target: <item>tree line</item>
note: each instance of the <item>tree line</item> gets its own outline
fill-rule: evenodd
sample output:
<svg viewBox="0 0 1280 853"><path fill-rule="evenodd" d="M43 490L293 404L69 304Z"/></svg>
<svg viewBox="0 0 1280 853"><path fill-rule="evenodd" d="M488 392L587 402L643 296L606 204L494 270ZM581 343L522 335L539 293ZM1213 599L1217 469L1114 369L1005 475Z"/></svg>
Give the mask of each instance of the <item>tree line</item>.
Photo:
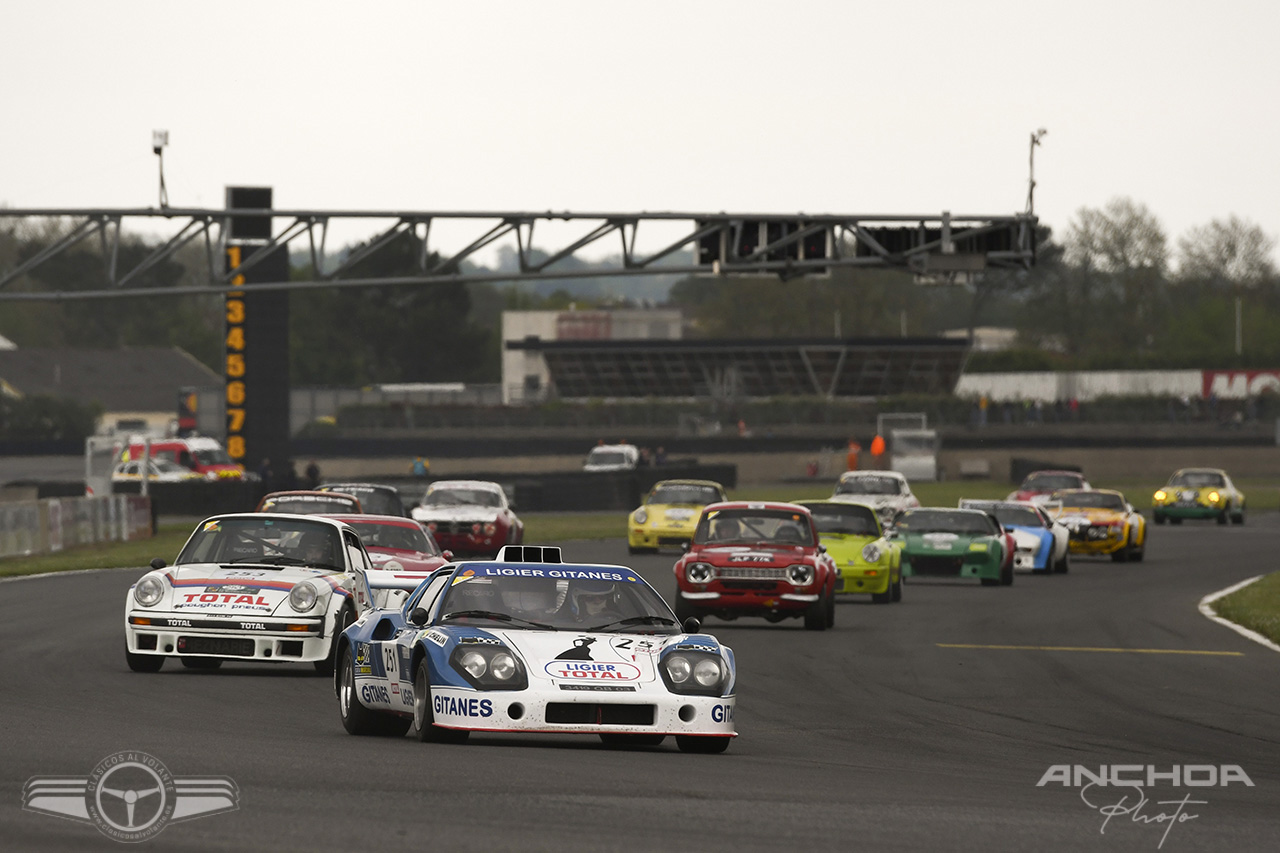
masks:
<svg viewBox="0 0 1280 853"><path fill-rule="evenodd" d="M1016 346L1003 352L975 354L970 369L1030 369L1274 367L1280 363L1280 281L1272 257L1276 241L1257 224L1233 216L1212 220L1172 240L1145 204L1119 197L1098 208L1081 208L1059 235L1041 225L1036 264L1030 271L991 271L969 287L937 287L918 283L908 274L892 270L833 269L829 276L780 281L775 277L688 277L673 283L664 304L683 310L690 337L860 337L933 336L949 330L994 326L1016 329ZM536 288L483 283L305 290L290 293L290 366L293 384L349 386L377 382L444 381L499 382L502 310L624 306L633 301L615 294L593 297L542 283ZM220 297L161 297L164 288L177 283L204 284L207 273L201 247L193 246L146 271L137 284L158 289L156 298L8 303L0 314L0 333L22 346L180 346L219 373L223 354L223 312ZM103 258L94 248L84 245L59 255L9 286L14 290L85 290L102 280ZM0 225L0 269L10 269L54 242L64 226L43 222ZM418 238L407 232L395 244L361 262L353 275L413 274L421 248ZM124 238L120 266L145 256L153 247L141 237ZM313 270L295 265L295 280L311 279ZM1236 352L1237 300L1240 306L1240 353ZM658 296L648 288L646 305Z"/></svg>

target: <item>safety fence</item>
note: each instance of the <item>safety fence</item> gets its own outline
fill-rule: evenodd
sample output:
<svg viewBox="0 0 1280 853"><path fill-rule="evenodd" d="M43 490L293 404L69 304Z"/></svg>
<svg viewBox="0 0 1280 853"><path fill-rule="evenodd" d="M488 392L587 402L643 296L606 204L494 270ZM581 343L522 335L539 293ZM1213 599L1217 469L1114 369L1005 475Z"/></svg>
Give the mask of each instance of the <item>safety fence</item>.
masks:
<svg viewBox="0 0 1280 853"><path fill-rule="evenodd" d="M103 542L135 540L149 538L153 532L150 498L134 495L114 495L101 497L57 498L0 502L0 557L8 557L52 553L77 546Z"/></svg>

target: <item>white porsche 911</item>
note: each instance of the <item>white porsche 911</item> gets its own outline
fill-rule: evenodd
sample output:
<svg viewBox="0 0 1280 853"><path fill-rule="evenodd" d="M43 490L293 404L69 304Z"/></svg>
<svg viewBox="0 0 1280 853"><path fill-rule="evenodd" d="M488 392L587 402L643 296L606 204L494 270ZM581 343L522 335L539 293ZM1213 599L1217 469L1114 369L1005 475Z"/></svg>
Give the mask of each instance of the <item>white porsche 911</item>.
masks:
<svg viewBox="0 0 1280 853"><path fill-rule="evenodd" d="M372 565L357 533L346 524L332 519L292 514L247 513L216 516L200 522L171 567L157 557L150 570L128 590L125 608L126 660L132 671L159 672L166 659L177 658L185 667L215 669L224 661L311 662L321 674L332 674L335 640L370 601L356 602L355 574L369 571Z"/></svg>

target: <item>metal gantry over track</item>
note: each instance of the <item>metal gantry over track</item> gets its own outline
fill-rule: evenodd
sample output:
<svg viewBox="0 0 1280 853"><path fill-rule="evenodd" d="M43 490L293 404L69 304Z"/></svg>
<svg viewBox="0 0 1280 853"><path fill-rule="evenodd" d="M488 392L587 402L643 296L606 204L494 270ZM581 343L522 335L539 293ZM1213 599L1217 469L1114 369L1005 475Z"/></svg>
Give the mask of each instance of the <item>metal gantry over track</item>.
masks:
<svg viewBox="0 0 1280 853"><path fill-rule="evenodd" d="M232 282L282 247L310 255L310 280L253 282L253 291L577 278L663 274L776 274L785 279L849 267L902 269L933 280L953 280L992 269L1026 269L1034 263L1036 216L1024 213L1005 216L949 215L845 215L697 213L614 213L455 211L340 211L251 208L0 209L0 228L50 220L60 223L59 237L33 256L0 273L0 300L57 300L166 295L223 294L235 287ZM104 262L100 288L32 291L12 288L16 280L85 242L95 245ZM193 242L203 244L209 284L139 287L139 276ZM354 274L359 265L408 235L418 238L416 268L405 274L372 277ZM345 228L378 220L394 223L339 260L325 250L331 227L341 223ZM143 259L125 268L120 263L122 237L176 228L175 234L148 248ZM519 270L490 271L471 262L476 253L501 241L514 244ZM567 223L578 235L557 248L533 244L539 223ZM557 264L590 248L609 253L610 260L589 260L590 268L557 269ZM458 250L433 245L432 228L446 224L451 234L466 233ZM637 249L642 230L669 235L658 249ZM232 269L224 260L229 240L246 246L239 264ZM254 234L233 233L232 221L258 223Z"/></svg>

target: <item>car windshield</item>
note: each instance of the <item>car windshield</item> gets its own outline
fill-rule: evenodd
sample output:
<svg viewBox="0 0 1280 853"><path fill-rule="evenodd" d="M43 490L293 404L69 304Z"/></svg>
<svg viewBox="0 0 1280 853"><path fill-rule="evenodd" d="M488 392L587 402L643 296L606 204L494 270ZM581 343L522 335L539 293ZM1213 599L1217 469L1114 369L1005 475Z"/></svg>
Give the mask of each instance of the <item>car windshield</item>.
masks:
<svg viewBox="0 0 1280 853"><path fill-rule="evenodd" d="M785 546L814 546L813 537L807 514L789 510L745 509L727 509L704 513L694 534L694 543L699 544L755 544Z"/></svg>
<svg viewBox="0 0 1280 853"><path fill-rule="evenodd" d="M298 516L290 518L212 518L201 523L176 559L175 565L197 563L295 565L303 565L320 568L343 568L342 549L338 530L331 525Z"/></svg>
<svg viewBox="0 0 1280 853"><path fill-rule="evenodd" d="M539 567L516 565L471 563L462 566L449 585L434 623L439 624L478 624L572 632L603 631L631 633L674 634L680 630L677 620L660 596L633 571L620 567ZM591 656L593 638L581 637L567 643L558 660L585 660L604 659Z"/></svg>
<svg viewBox="0 0 1280 853"><path fill-rule="evenodd" d="M841 479L837 486L834 494L881 495L896 495L900 493L901 489L900 481L892 477L868 475Z"/></svg>
<svg viewBox="0 0 1280 853"><path fill-rule="evenodd" d="M871 508L852 504L840 505L823 505L807 504L820 534L840 534L878 537L880 532L875 513Z"/></svg>
<svg viewBox="0 0 1280 853"><path fill-rule="evenodd" d="M1009 527L1034 527L1043 528L1048 526L1044 518L1034 509L1027 506L1017 505L995 501L973 500L962 499L959 507L969 509L977 509L994 515L1002 526Z"/></svg>
<svg viewBox="0 0 1280 853"><path fill-rule="evenodd" d="M350 520L347 523L356 530L367 548L379 548L395 550L420 552L436 556L441 553L435 542L417 525L404 525L385 522L374 522Z"/></svg>
<svg viewBox="0 0 1280 853"><path fill-rule="evenodd" d="M1193 488L1212 487L1216 488L1225 485L1223 475L1212 472L1189 471L1177 474L1171 479L1168 485Z"/></svg>
<svg viewBox="0 0 1280 853"><path fill-rule="evenodd" d="M352 499L333 495L329 496L315 495L296 495L265 498L262 506L259 511L263 512L301 514L335 514L360 512L361 508L353 503Z"/></svg>
<svg viewBox="0 0 1280 853"><path fill-rule="evenodd" d="M1021 488L1027 491L1041 491L1048 492L1062 489L1079 488L1083 483L1082 475L1066 474L1033 474L1024 481Z"/></svg>
<svg viewBox="0 0 1280 853"><path fill-rule="evenodd" d="M1074 491L1055 496L1062 502L1064 507L1081 508L1100 508L1120 511L1125 509L1124 499L1119 495L1111 493L1094 491Z"/></svg>
<svg viewBox="0 0 1280 853"><path fill-rule="evenodd" d="M687 484L665 485L656 487L648 499L648 503L655 504L691 504L701 506L722 500L723 496L715 487Z"/></svg>
<svg viewBox="0 0 1280 853"><path fill-rule="evenodd" d="M908 511L899 517L895 524L896 530L907 533L943 533L988 535L995 533L995 527L991 518L983 512L960 510L940 510L926 509Z"/></svg>
<svg viewBox="0 0 1280 853"><path fill-rule="evenodd" d="M421 503L425 506L470 506L501 507L502 503L498 493L490 490L474 488L436 488L428 491Z"/></svg>
<svg viewBox="0 0 1280 853"><path fill-rule="evenodd" d="M206 466L217 465L231 465L235 464L223 448L214 448L208 449L193 450L191 454L198 464Z"/></svg>
<svg viewBox="0 0 1280 853"><path fill-rule="evenodd" d="M320 487L321 491L334 491L350 494L359 500L364 511L370 514L392 515L401 516L405 515L402 503L397 492L393 489L387 488L376 488L358 484L327 484Z"/></svg>
<svg viewBox="0 0 1280 853"><path fill-rule="evenodd" d="M628 463L628 456L621 451L613 450L593 450L588 454L587 464L600 465L624 465Z"/></svg>
<svg viewBox="0 0 1280 853"><path fill-rule="evenodd" d="M151 459L151 470L158 473L190 473L188 469L166 458Z"/></svg>

